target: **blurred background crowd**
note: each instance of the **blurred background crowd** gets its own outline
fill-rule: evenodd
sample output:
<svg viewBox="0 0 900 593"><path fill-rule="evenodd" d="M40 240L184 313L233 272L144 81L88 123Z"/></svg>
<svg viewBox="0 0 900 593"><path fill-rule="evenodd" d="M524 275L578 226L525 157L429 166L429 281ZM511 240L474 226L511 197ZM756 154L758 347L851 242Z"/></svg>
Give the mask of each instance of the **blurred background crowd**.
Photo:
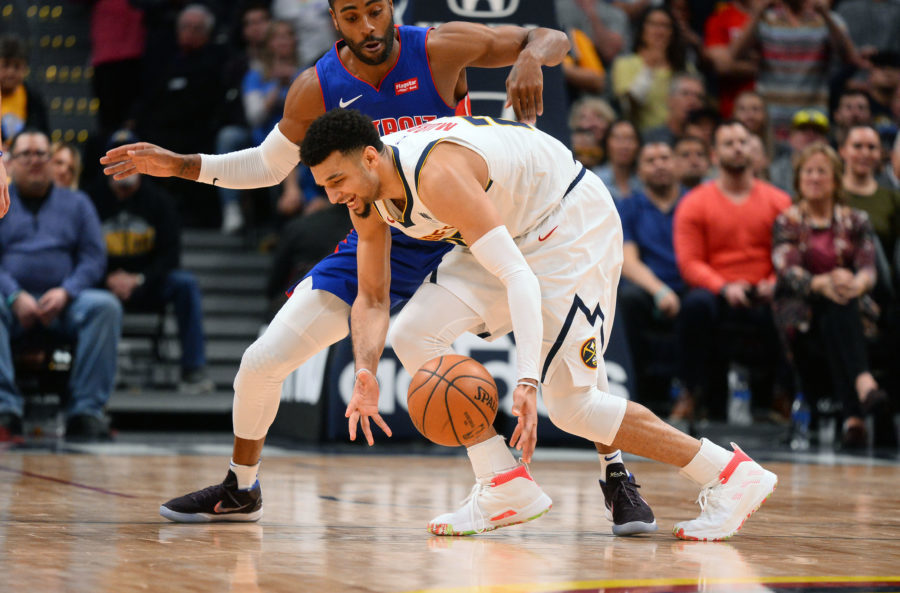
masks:
<svg viewBox="0 0 900 593"><path fill-rule="evenodd" d="M836 445L847 448L898 446L892 410L900 392L900 241L900 0L554 0L559 27L568 33L573 48L562 67L568 105L569 139L573 153L605 182L620 211L625 235L625 259L614 339L627 341L637 398L674 423L690 426L705 421L795 423L794 444L802 448L828 418ZM344 208L330 206L303 166L277 187L242 192L177 180L134 177L118 182L102 175L96 160L109 148L142 139L181 153L223 153L257 145L280 119L290 82L336 42L326 0L183 1L179 0L69 0L89 16L90 64L92 128L83 136L52 128L40 82L49 73L29 67L44 43L6 28L0 38L3 157L16 195L10 214L0 222L0 311L6 335L0 337L0 435L21 434L22 400L15 387L10 342L57 317L78 331L85 355L97 358L69 397L67 433L100 439L109 435L101 412L115 385L116 350L124 313L172 308L177 322L181 366L176 389L194 395L214 389L206 364L201 288L192 274L180 268L182 229L213 228L272 258L264 291L272 312L282 304L285 289L334 247L351 226ZM55 288L66 294L54 309Z"/></svg>

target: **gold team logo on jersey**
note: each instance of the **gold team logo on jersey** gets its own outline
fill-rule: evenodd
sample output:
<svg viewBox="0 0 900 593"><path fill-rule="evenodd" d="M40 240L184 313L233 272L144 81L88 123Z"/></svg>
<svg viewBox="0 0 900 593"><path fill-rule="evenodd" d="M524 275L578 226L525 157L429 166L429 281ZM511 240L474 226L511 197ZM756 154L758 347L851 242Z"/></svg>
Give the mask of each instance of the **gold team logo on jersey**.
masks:
<svg viewBox="0 0 900 593"><path fill-rule="evenodd" d="M592 369L598 369L596 339L592 337L583 343L581 347L581 359L586 366Z"/></svg>

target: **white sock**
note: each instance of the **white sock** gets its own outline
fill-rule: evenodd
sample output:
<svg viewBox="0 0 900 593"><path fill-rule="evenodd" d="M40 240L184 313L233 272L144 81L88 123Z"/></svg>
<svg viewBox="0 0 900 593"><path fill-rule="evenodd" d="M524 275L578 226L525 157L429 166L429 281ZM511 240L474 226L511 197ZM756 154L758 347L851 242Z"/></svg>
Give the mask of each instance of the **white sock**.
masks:
<svg viewBox="0 0 900 593"><path fill-rule="evenodd" d="M724 449L705 438L701 438L701 449L690 462L680 470L680 474L704 488L714 484L719 479L719 475L729 462L735 453Z"/></svg>
<svg viewBox="0 0 900 593"><path fill-rule="evenodd" d="M497 435L489 439L467 448L467 452L477 479L481 480L488 479L493 476L515 468L518 464L507 446L504 437Z"/></svg>
<svg viewBox="0 0 900 593"><path fill-rule="evenodd" d="M602 478L605 482L607 473L607 468L610 464L619 463L624 464L621 452L621 450L617 450L611 454L598 453L600 460L601 472Z"/></svg>
<svg viewBox="0 0 900 593"><path fill-rule="evenodd" d="M236 464L233 459L230 462L230 470L234 472L238 481L238 489L245 490L252 488L257 480L260 463L258 462L254 465L251 466Z"/></svg>

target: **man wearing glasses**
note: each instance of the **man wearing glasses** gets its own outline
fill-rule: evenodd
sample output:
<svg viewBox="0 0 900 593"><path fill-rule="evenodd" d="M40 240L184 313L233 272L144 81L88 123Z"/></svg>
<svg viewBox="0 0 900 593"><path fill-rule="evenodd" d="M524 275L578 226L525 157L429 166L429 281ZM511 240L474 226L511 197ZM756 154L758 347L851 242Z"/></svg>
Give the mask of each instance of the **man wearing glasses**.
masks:
<svg viewBox="0 0 900 593"><path fill-rule="evenodd" d="M76 346L69 387L67 438L75 440L103 440L109 438L109 429L102 415L103 408L111 393L115 374L117 345L121 328L122 309L117 299L107 291L92 288L104 277L106 256L98 217L90 200L85 194L54 186L49 156L49 138L41 131L25 130L12 139L10 146L10 209L0 223L0 395L0 441L21 441L23 400L16 388L10 340L30 333L47 332L76 341Z"/></svg>

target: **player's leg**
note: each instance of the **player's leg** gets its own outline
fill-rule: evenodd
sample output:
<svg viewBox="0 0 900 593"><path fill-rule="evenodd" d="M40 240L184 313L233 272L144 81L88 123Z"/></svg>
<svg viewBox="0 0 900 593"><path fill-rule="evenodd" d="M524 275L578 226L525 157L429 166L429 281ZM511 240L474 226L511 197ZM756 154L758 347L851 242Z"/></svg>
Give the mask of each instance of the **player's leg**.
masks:
<svg viewBox="0 0 900 593"><path fill-rule="evenodd" d="M276 416L283 382L290 373L317 353L346 336L348 332L349 304L332 293L312 288L312 280L308 278L300 284L263 333L244 353L234 384L233 422L235 438L232 460L225 481L217 487L208 488L169 501L160 507L160 514L170 520L182 522L234 521L256 521L262 516L261 494L257 478L260 457L267 431Z"/></svg>
<svg viewBox="0 0 900 593"><path fill-rule="evenodd" d="M562 429L596 442L607 443L624 451L680 467L682 475L694 481L700 488L701 513L697 519L675 525L675 534L682 539L724 540L734 534L748 517L769 497L777 482L777 477L757 464L732 443L734 451L729 451L705 439L699 441L667 424L642 405L616 397L593 386L579 386L571 371L574 365L560 364L551 378L543 384L543 396L553 422Z"/></svg>
<svg viewBox="0 0 900 593"><path fill-rule="evenodd" d="M599 481L604 498L607 519L613 523L612 530L614 534L623 536L654 532L658 529L653 511L648 503L637 491L640 487L634 475L626 468L621 450L617 447L597 442L594 443L600 460L602 477ZM599 363L597 385L599 391L609 393L608 379L602 359L598 359Z"/></svg>
<svg viewBox="0 0 900 593"><path fill-rule="evenodd" d="M428 522L428 530L437 535L470 535L528 521L539 517L550 509L552 501L534 481L525 465L516 461L504 439L491 427L477 443L468 447L467 451L477 482L459 510L441 515ZM452 344L462 334L483 325L483 321L475 311L444 287L433 284L423 284L396 319L390 334L390 342L401 362L411 375L426 362L435 357L453 353Z"/></svg>

